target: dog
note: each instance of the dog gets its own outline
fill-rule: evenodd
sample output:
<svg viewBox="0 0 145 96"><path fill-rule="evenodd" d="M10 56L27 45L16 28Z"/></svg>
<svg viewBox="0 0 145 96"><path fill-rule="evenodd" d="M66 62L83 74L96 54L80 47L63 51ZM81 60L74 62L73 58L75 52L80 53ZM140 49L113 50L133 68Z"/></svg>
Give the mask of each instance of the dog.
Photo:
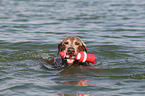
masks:
<svg viewBox="0 0 145 96"><path fill-rule="evenodd" d="M75 56L81 51L86 51L84 52L88 53L86 44L78 37L73 36L70 36L66 37L60 41L60 43L58 45L58 51L57 55L59 56L59 52L64 50L65 51L67 55ZM58 57L57 58L53 58L49 59L49 63L50 63L56 67L65 67L73 65L80 66L80 65L85 66L90 66L91 64L87 62L78 62L78 60L66 58Z"/></svg>

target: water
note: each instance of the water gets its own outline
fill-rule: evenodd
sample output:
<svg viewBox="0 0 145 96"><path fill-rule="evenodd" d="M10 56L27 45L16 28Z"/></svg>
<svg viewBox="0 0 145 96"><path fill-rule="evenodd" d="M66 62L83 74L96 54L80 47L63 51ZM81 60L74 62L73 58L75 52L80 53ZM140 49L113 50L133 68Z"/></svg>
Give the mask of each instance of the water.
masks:
<svg viewBox="0 0 145 96"><path fill-rule="evenodd" d="M145 95L145 42L145 0L1 0L0 3L0 96L52 96L67 95L71 96L82 95L82 94L92 96L129 96L127 95L136 96L141 96ZM46 68L42 65L47 63L43 60L50 56L54 56L57 51L57 45L60 41L60 40L69 35L81 37L80 38L87 44L89 53L96 55L98 59L97 60L92 69L82 68L56 69L51 68L51 65Z"/></svg>

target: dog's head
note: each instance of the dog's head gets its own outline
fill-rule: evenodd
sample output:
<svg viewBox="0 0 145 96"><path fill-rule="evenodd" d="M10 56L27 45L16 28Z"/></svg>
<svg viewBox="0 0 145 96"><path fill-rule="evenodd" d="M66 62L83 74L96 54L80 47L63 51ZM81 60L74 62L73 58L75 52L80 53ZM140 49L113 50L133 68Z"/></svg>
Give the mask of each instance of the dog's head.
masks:
<svg viewBox="0 0 145 96"><path fill-rule="evenodd" d="M87 47L85 43L81 40L80 39L79 37L69 36L67 37L62 40L61 41L58 45L58 50L61 51L65 50L66 54L69 55L75 56L81 51L86 51L84 52L89 53L87 51ZM74 64L72 63L76 60L71 59L68 59L67 58L66 63L69 65Z"/></svg>

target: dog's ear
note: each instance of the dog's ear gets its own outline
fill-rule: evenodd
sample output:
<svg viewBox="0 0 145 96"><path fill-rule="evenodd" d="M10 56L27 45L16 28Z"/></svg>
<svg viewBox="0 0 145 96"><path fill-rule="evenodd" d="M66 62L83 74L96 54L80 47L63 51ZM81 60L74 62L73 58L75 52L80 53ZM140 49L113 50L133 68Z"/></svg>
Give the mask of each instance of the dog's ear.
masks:
<svg viewBox="0 0 145 96"><path fill-rule="evenodd" d="M58 45L58 50L59 52L65 50L65 46L63 42L65 40L61 40L61 41Z"/></svg>
<svg viewBox="0 0 145 96"><path fill-rule="evenodd" d="M88 53L86 44L82 41L81 40L83 49L86 53Z"/></svg>
<svg viewBox="0 0 145 96"><path fill-rule="evenodd" d="M62 47L62 44L63 40L61 40L61 41L58 45L58 51L61 51Z"/></svg>

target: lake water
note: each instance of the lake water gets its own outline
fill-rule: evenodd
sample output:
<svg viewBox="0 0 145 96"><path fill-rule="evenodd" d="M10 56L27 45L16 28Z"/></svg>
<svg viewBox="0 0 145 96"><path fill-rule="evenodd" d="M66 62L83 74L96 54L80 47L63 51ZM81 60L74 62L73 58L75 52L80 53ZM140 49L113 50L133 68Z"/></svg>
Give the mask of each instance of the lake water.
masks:
<svg viewBox="0 0 145 96"><path fill-rule="evenodd" d="M0 95L3 96L85 96L144 96L145 94L145 0L1 0L0 3ZM55 69L50 66L47 68L42 65L48 63L43 60L51 56L55 56L57 52L57 45L63 37L70 36L79 36L85 43L88 47L88 52L97 56L97 60L92 69L80 68L59 69Z"/></svg>

